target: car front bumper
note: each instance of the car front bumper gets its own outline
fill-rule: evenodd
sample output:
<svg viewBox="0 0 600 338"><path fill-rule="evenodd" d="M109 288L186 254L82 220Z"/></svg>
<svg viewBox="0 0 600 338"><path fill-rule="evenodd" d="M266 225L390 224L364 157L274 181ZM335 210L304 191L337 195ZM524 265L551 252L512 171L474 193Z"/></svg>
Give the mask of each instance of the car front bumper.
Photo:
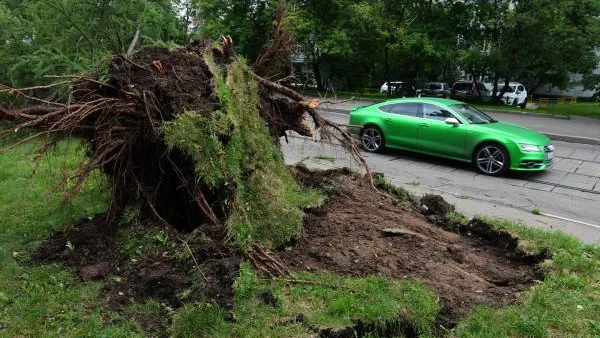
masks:
<svg viewBox="0 0 600 338"><path fill-rule="evenodd" d="M518 146L510 151L511 163L510 170L523 171L541 171L550 168L554 162L554 147L551 145L546 145L542 152L522 152Z"/></svg>

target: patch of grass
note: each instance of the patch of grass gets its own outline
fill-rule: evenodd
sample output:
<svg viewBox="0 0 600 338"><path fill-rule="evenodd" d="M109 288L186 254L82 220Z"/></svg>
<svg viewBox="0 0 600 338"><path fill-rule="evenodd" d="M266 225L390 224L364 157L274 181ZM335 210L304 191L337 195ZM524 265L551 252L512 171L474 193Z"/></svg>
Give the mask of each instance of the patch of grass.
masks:
<svg viewBox="0 0 600 338"><path fill-rule="evenodd" d="M175 337L180 338L224 338L231 337L228 333L228 324L225 320L225 312L217 305L211 302L202 302L194 304L186 305L176 313L169 332Z"/></svg>
<svg viewBox="0 0 600 338"><path fill-rule="evenodd" d="M406 207L410 207L416 204L417 198L412 194L408 191L400 187L394 186L392 183L381 176L377 176L375 179L375 183L376 187L392 193L395 197L399 200L400 204Z"/></svg>
<svg viewBox="0 0 600 338"><path fill-rule="evenodd" d="M600 247L593 245L585 245L574 238L559 232L549 232L527 227L510 221L481 218L495 228L509 231L520 237L520 245L525 252L539 253L546 252L549 258L539 264L546 277L525 294L520 304L501 309L480 308L458 325L454 332L457 337L594 337L600 336L600 332L597 322L600 317Z"/></svg>
<svg viewBox="0 0 600 338"><path fill-rule="evenodd" d="M554 105L550 105L538 108L537 111L541 113L550 114L570 116L581 116L600 119L600 103L585 102L583 103L568 104Z"/></svg>
<svg viewBox="0 0 600 338"><path fill-rule="evenodd" d="M214 337L313 337L314 333L310 328L325 328L340 329L362 323L368 328L368 336L377 337L376 332L392 326L396 327L409 326L424 336L433 334L435 319L440 309L438 298L418 282L410 280L398 280L375 276L363 278L350 278L331 275L319 275L308 273L296 273L293 280L262 280L248 264L242 264L239 277L235 285L235 308L231 316L235 318L235 322L225 322L226 314L211 304L202 303L188 308L177 316L172 328L175 337L191 337L201 335L202 327L196 323L208 321L201 316L212 318L207 327L212 328ZM274 305L266 304L263 300L265 293L272 294L277 301Z"/></svg>
<svg viewBox="0 0 600 338"><path fill-rule="evenodd" d="M535 208L533 209L532 209L531 213L535 215L541 215L541 211L539 209Z"/></svg>
<svg viewBox="0 0 600 338"><path fill-rule="evenodd" d="M445 226L449 229L454 230L458 229L461 225L463 225L467 224L469 220L466 216L459 212L455 211L451 211L445 215Z"/></svg>
<svg viewBox="0 0 600 338"><path fill-rule="evenodd" d="M538 107L537 109L522 109L518 107L503 105L479 104L475 105L479 108L484 110L488 109L520 112L535 113L568 116L581 116L593 118L600 118L600 103L584 102L581 103L555 105L550 105Z"/></svg>
<svg viewBox="0 0 600 338"><path fill-rule="evenodd" d="M35 159L41 143L35 140L24 144L1 155L0 168L0 260L0 320L8 325L0 331L0 337L138 337L143 335L136 323L115 313L103 310L96 305L101 286L97 283L79 283L69 269L54 265L32 266L28 263L30 252L36 248L43 237L70 224L74 220L94 215L105 210L108 197L107 185L103 176L98 173L91 174L79 195L69 202L64 202L62 190L56 188L65 173L73 173L83 159L85 150L77 140L70 139L61 142L38 163ZM1 146L6 146L7 140L3 140ZM35 168L36 175L30 176Z"/></svg>
<svg viewBox="0 0 600 338"><path fill-rule="evenodd" d="M313 157L313 160L322 160L327 161L333 163L335 163L336 160L335 157L322 155L318 155Z"/></svg>

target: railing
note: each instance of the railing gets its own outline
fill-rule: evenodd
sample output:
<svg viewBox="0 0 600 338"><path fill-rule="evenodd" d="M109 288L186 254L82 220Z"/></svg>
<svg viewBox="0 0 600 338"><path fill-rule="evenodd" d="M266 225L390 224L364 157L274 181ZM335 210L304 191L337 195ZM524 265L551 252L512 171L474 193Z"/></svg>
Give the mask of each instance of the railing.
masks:
<svg viewBox="0 0 600 338"><path fill-rule="evenodd" d="M575 96L566 97L548 98L539 98L536 100L533 95L529 95L528 100L528 102L534 103L538 105L539 106L558 105L569 104L573 104L577 103L577 97Z"/></svg>

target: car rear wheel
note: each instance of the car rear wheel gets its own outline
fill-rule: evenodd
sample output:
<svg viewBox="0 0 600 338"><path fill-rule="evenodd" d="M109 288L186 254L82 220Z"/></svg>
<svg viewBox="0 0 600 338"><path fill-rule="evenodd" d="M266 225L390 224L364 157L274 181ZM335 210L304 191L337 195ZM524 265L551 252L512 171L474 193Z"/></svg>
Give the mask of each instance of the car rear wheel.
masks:
<svg viewBox="0 0 600 338"><path fill-rule="evenodd" d="M377 152L381 151L384 147L385 143L384 135L378 127L374 126L365 126L362 132L360 139L362 147L366 150L370 152Z"/></svg>
<svg viewBox="0 0 600 338"><path fill-rule="evenodd" d="M500 176L508 171L510 162L508 154L504 147L495 143L487 143L478 147L475 152L473 158L474 163L477 170L478 171L483 174L493 176Z"/></svg>

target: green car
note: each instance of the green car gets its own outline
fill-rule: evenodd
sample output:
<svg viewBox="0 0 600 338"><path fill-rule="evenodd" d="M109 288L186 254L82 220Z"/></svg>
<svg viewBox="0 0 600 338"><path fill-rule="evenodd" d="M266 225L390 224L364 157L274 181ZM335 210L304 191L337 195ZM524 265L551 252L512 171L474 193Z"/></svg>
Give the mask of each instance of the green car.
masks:
<svg viewBox="0 0 600 338"><path fill-rule="evenodd" d="M550 139L541 133L520 126L497 121L474 107L459 101L437 98L403 98L355 108L350 113L350 132L360 135L360 143L365 150L372 152L379 152L385 147L408 150L473 163L476 169L483 174L497 176L504 174L509 170L528 171L543 171L552 165L555 150Z"/></svg>

